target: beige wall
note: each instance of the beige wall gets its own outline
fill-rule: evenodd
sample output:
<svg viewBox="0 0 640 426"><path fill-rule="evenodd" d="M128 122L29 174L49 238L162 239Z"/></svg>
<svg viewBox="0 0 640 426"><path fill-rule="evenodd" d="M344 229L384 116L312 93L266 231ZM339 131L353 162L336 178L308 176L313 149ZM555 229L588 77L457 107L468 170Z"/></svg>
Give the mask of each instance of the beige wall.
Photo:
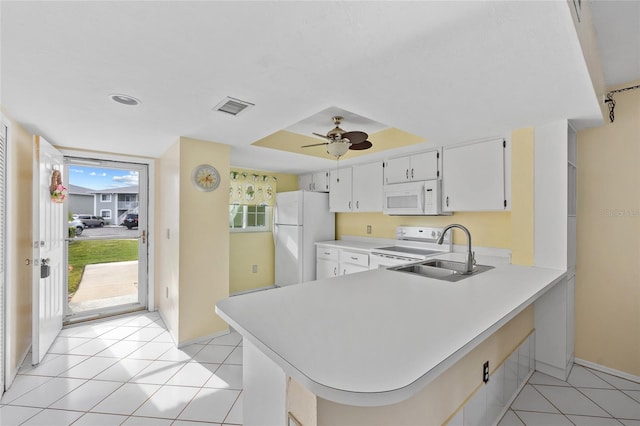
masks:
<svg viewBox="0 0 640 426"><path fill-rule="evenodd" d="M273 285L275 280L274 273L274 244L271 232L257 232L243 233L235 232L230 234L230 269L229 290L231 294ZM244 170L250 173L275 176L277 180L276 192L282 192L298 190L298 175L285 174L259 170L251 170L231 167L235 170ZM258 273L252 272L252 265L258 265Z"/></svg>
<svg viewBox="0 0 640 426"><path fill-rule="evenodd" d="M215 304L229 295L229 247L228 214L229 164L230 148L226 145L182 137L159 160L157 181L158 193L156 231L156 277L159 309L178 345L229 329L227 324L214 313ZM218 170L221 179L219 187L214 192L201 192L191 184L191 175L193 168L204 163L212 165Z"/></svg>
<svg viewBox="0 0 640 426"><path fill-rule="evenodd" d="M576 310L575 314L576 324L575 345L576 357L640 377L640 272L638 266L640 252L640 89L616 94L615 122L596 128L578 131L577 149L578 153L577 178L578 191L577 226ZM639 80L621 86L626 87L640 84Z"/></svg>
<svg viewBox="0 0 640 426"><path fill-rule="evenodd" d="M31 346L32 330L32 266L25 266L24 259L32 259L32 199L31 194L33 162L33 141L32 136L16 122L4 115L7 119L10 130L7 150L10 162L8 166L7 185L7 213L13 217L13 223L7 223L7 227L13 231L13 238L7 242L7 251L11 258L10 271L11 275L6 277L7 283L11 288L9 297L6 301L7 321L13 325L12 329L7 330L7 346L11 349L8 358L8 376L13 377L17 372L20 363Z"/></svg>

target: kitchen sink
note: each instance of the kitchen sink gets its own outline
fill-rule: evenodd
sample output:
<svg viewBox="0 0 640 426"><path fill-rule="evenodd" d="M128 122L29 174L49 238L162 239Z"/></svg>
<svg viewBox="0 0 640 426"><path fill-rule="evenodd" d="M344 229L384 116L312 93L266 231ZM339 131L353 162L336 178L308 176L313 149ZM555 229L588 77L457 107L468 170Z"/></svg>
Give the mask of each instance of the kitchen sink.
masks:
<svg viewBox="0 0 640 426"><path fill-rule="evenodd" d="M463 262L435 259L430 259L422 262L388 268L390 270L408 273L451 282L456 282L481 273L494 268L493 266L481 265L474 265L471 273L467 273L465 263Z"/></svg>

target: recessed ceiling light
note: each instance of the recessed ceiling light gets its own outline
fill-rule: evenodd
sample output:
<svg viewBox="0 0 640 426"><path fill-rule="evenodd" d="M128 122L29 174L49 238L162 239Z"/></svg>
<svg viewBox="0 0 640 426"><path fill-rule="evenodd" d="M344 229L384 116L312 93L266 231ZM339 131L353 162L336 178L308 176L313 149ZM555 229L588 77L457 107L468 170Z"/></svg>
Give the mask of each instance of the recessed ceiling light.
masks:
<svg viewBox="0 0 640 426"><path fill-rule="evenodd" d="M128 95L120 94L112 94L108 96L111 97L109 98L118 103L131 106L135 106L140 104L142 102L136 98Z"/></svg>

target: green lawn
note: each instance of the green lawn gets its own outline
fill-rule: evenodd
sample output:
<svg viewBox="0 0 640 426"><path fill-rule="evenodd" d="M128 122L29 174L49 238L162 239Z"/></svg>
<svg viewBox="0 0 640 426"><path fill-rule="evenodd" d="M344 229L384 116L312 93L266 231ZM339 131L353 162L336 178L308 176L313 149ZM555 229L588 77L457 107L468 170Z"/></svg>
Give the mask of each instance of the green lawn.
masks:
<svg viewBox="0 0 640 426"><path fill-rule="evenodd" d="M70 297L77 290L83 274L85 265L92 264L138 260L138 240L98 240L94 241L80 240L74 240L69 243L69 252L68 256L69 264L68 292Z"/></svg>

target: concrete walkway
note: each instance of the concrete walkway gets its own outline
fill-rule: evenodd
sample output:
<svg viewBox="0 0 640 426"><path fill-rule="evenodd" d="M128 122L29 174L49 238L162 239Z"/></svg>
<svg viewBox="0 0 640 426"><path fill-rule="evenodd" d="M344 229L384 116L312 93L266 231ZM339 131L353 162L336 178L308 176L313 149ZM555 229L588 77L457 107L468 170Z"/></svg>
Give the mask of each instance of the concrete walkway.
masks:
<svg viewBox="0 0 640 426"><path fill-rule="evenodd" d="M73 313L130 303L138 302L138 261L127 261L87 265L85 268L82 279L76 292L69 302L69 308Z"/></svg>

